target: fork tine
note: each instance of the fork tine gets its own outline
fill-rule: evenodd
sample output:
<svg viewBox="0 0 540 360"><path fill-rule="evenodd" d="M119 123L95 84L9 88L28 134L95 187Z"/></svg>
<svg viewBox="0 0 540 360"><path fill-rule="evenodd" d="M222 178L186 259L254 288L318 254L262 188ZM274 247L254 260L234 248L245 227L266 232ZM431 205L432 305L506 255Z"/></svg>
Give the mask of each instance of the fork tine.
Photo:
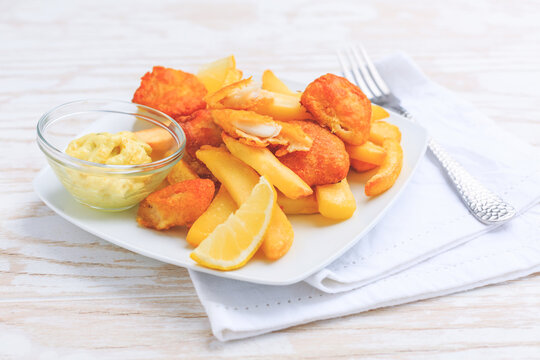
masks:
<svg viewBox="0 0 540 360"><path fill-rule="evenodd" d="M379 97L383 94L381 92L375 83L373 78L366 65L366 62L360 56L356 48L352 47L350 50L353 55L361 74L370 90L375 97Z"/></svg>
<svg viewBox="0 0 540 360"><path fill-rule="evenodd" d="M364 47L360 45L356 46L359 48L362 55L369 71L376 85L382 93L382 94L386 95L390 94L390 90L380 75L373 63L368 56L366 51Z"/></svg>
<svg viewBox="0 0 540 360"><path fill-rule="evenodd" d="M343 51L339 50L337 51L337 55L342 71L344 76L350 81L354 83L355 83L355 81L354 77L349 68L349 66L347 66L347 62L343 56L342 52Z"/></svg>
<svg viewBox="0 0 540 360"><path fill-rule="evenodd" d="M359 65L355 59L352 53L351 49L345 52L347 56L351 70L354 75L353 83L360 87L360 89L364 92L367 97L371 99L375 96L371 89L366 82L364 77L362 75L358 70L359 69Z"/></svg>

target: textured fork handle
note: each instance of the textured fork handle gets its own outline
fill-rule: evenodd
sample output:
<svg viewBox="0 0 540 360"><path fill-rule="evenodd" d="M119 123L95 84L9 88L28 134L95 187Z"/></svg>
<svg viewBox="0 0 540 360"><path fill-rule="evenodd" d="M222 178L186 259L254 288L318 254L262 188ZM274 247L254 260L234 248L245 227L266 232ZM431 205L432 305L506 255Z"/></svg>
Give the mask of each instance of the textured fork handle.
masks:
<svg viewBox="0 0 540 360"><path fill-rule="evenodd" d="M498 196L486 188L470 174L456 161L436 142L431 138L428 143L428 147L444 169L464 203L472 214L482 223L487 224L501 223L510 219L515 215L516 211L512 206L504 201ZM404 116L412 120L413 119L410 113L400 106L394 108Z"/></svg>

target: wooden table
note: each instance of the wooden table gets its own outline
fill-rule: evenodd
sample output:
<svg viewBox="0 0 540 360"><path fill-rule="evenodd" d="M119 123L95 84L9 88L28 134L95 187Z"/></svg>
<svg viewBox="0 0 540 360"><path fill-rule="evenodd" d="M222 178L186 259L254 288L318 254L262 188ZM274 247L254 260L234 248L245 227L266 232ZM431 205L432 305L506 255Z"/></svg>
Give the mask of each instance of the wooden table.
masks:
<svg viewBox="0 0 540 360"><path fill-rule="evenodd" d="M540 275L459 294L296 327L268 335L224 344L213 338L206 317L185 270L133 254L79 230L77 238L66 235L72 226L49 210L32 191L31 181L46 163L35 143L35 125L40 115L53 106L78 98L103 97L130 100L142 74L158 64L194 71L200 63L235 53L239 67L249 74L271 67L279 76L306 81L338 67L333 51L342 44L361 41L376 59L399 50L410 54L430 77L469 100L509 131L540 147L540 27L538 2L460 1L447 4L422 1L357 2L353 1L282 2L216 1L196 2L126 1L98 1L3 1L0 18L0 137L2 149L0 181L0 359L70 358L161 359L180 357L192 359L224 357L247 359L370 358L432 359L437 358L531 358L540 356Z"/></svg>

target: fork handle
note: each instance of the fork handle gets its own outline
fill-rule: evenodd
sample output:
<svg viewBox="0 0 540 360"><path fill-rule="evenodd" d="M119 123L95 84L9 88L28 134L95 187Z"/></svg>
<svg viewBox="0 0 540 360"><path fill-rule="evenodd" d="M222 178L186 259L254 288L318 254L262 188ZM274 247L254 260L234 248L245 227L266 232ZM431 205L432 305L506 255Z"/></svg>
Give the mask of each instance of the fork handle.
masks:
<svg viewBox="0 0 540 360"><path fill-rule="evenodd" d="M486 188L468 172L456 161L449 154L443 147L430 137L428 143L428 147L439 162L451 181L458 193L461 199L474 217L484 224L502 223L510 219L516 214L516 210L497 195ZM395 108L405 117L413 120L411 114L401 106Z"/></svg>

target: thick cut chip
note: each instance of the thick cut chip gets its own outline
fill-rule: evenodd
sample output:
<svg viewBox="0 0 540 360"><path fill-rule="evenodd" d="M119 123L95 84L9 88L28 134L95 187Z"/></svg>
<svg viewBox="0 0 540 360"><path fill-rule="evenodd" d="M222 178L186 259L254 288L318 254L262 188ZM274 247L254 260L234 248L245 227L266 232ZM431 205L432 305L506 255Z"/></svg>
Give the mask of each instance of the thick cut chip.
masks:
<svg viewBox="0 0 540 360"><path fill-rule="evenodd" d="M371 119L371 105L370 101L357 86L342 77L331 74L327 74L318 78L308 85L301 97L301 102L319 124L328 128L345 142L352 145L361 145L368 139L370 131Z"/></svg>
<svg viewBox="0 0 540 360"><path fill-rule="evenodd" d="M279 206L285 214L314 214L319 212L318 207L317 200L315 194L304 197L297 199L291 199L287 197L282 193L278 191L277 202Z"/></svg>
<svg viewBox="0 0 540 360"><path fill-rule="evenodd" d="M215 189L214 184L211 180L205 179L193 179L170 185L158 191L152 193L140 203L137 215L137 222L142 226L162 230L177 226L190 225L207 209L213 198Z"/></svg>
<svg viewBox="0 0 540 360"><path fill-rule="evenodd" d="M275 205L276 199L276 193L273 186L262 176L261 179L253 189L250 195L234 214L230 215L225 222L217 226L211 234L199 244L197 248L191 253L190 257L202 266L222 270L231 270L241 267L247 263L263 242L263 238L270 223Z"/></svg>
<svg viewBox="0 0 540 360"><path fill-rule="evenodd" d="M372 102L371 107L372 111L371 112L371 120L372 122L380 120L386 118L390 116L388 112L382 107L374 104Z"/></svg>
<svg viewBox="0 0 540 360"><path fill-rule="evenodd" d="M216 227L226 221L229 216L236 211L238 207L224 186L221 186L216 196L208 208L193 224L187 233L186 240L189 244L195 247L197 246L214 231Z"/></svg>
<svg viewBox="0 0 540 360"><path fill-rule="evenodd" d="M292 96L300 97L301 93L294 92L289 89L286 84L282 81L270 70L265 70L262 76L262 89L270 91L275 93L279 93Z"/></svg>
<svg viewBox="0 0 540 360"><path fill-rule="evenodd" d="M200 178L196 173L182 158L171 170L167 176L167 181L168 179L169 184L173 184L185 181Z"/></svg>
<svg viewBox="0 0 540 360"><path fill-rule="evenodd" d="M145 105L161 111L174 118L189 115L195 111L206 107L205 98L207 91L203 84L199 81L195 75L178 70L163 67L159 66L155 66L152 71L147 73L143 76L139 87L134 94L132 101L135 103Z"/></svg>
<svg viewBox="0 0 540 360"><path fill-rule="evenodd" d="M383 143L383 147L387 154L377 173L366 182L365 189L365 194L368 196L375 196L380 194L392 187L399 175L402 167L403 159L403 152L399 143L393 140L385 140Z"/></svg>
<svg viewBox="0 0 540 360"><path fill-rule="evenodd" d="M364 172L372 170L378 167L378 165L372 164L359 160L354 159L350 158L351 166L356 172Z"/></svg>
<svg viewBox="0 0 540 360"><path fill-rule="evenodd" d="M361 145L346 145L347 151L351 159L354 159L377 165L381 165L386 155L385 149L369 141L368 141Z"/></svg>
<svg viewBox="0 0 540 360"><path fill-rule="evenodd" d="M370 133L369 140L378 145L382 145L385 140L392 140L399 143L401 140L401 133L398 127L394 125L384 121L374 121L371 127Z"/></svg>
<svg viewBox="0 0 540 360"><path fill-rule="evenodd" d="M304 182L301 178L290 169L279 161L271 151L266 148L255 147L248 145L242 143L225 134L223 136L224 143L232 154L253 168L261 175L266 177L270 182L273 185L285 194L289 198L295 199L313 194L311 187Z"/></svg>
<svg viewBox="0 0 540 360"><path fill-rule="evenodd" d="M207 146L200 149L197 153L197 157L206 165L225 187L238 206L245 202L260 177L253 169L243 162L232 155L226 149ZM268 259L275 260L285 255L291 246L294 239L294 232L292 226L283 212L277 205L274 209L270 225L265 235L262 247L264 254Z"/></svg>
<svg viewBox="0 0 540 360"><path fill-rule="evenodd" d="M339 182L340 183L317 186L316 191L317 200L319 208L319 212L325 217L333 219L342 220L350 218L356 209L356 202L346 178Z"/></svg>

